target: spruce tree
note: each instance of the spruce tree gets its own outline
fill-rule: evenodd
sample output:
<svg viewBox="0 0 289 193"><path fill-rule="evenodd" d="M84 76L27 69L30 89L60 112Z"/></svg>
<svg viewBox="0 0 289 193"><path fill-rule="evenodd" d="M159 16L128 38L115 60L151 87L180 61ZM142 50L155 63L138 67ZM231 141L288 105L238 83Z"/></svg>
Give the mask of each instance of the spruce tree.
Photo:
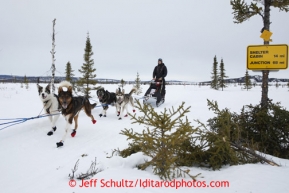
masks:
<svg viewBox="0 0 289 193"><path fill-rule="evenodd" d="M248 70L246 70L245 77L244 76L245 80L244 89L248 90L247 91L252 88L252 85L249 74L248 75Z"/></svg>
<svg viewBox="0 0 289 193"><path fill-rule="evenodd" d="M217 58L216 56L214 57L213 68L212 76L211 79L212 77L211 84L211 88L218 90L218 71L217 67L218 61L217 63Z"/></svg>
<svg viewBox="0 0 289 193"><path fill-rule="evenodd" d="M93 53L92 50L92 46L90 42L89 34L88 33L87 37L85 49L84 58L85 63L83 63L83 64L79 70L80 73L82 73L82 77L79 79L78 84L79 86L83 88L83 92L89 99L90 97L90 90L92 90L93 89L89 86L92 85L94 85L98 82L94 79L96 76L97 75L93 73L97 70L94 67L94 61L92 58Z"/></svg>
<svg viewBox="0 0 289 193"><path fill-rule="evenodd" d="M288 119L285 118L289 112L284 111L277 107L276 106L271 109L272 111L268 114L265 109L261 109L260 113L260 105L252 110L246 110L244 106L240 115L226 108L222 110L218 108L217 101L208 101L209 110L212 110L216 116L208 120L206 125L198 121L198 122L203 128L199 130L200 132L195 136L199 139L199 143L205 151L202 157L207 158L205 163L214 169L218 169L225 165L230 165L250 163L260 162L263 163L267 163L274 166L279 166L274 161L267 159L261 152L268 153L269 148L275 146L272 150L277 150L272 155L277 156L283 154L284 158L289 155L288 150L289 145L283 145L288 143L288 133L284 132L288 127ZM264 133L263 129L265 125L274 126ZM260 140L260 135L264 137L263 140Z"/></svg>
<svg viewBox="0 0 289 193"><path fill-rule="evenodd" d="M223 90L223 88L227 87L225 83L225 82L224 78L228 78L228 76L226 76L225 72L223 59L221 59L220 68L219 78L218 83L218 87L222 88L222 92Z"/></svg>
<svg viewBox="0 0 289 193"><path fill-rule="evenodd" d="M26 76L25 74L24 78L24 79L23 83L25 84L26 89L30 88L29 87L29 83L28 85L29 81Z"/></svg>
<svg viewBox="0 0 289 193"><path fill-rule="evenodd" d="M75 75L73 74L74 70L72 70L71 65L71 63L69 62L67 62L65 71L66 77L65 79L70 82L72 81L72 77Z"/></svg>
<svg viewBox="0 0 289 193"><path fill-rule="evenodd" d="M262 32L265 30L270 31L270 15L271 7L278 8L280 12L281 11L285 11L288 12L289 10L289 0L252 0L252 1L257 2L255 3L252 2L249 4L243 0L230 0L230 3L232 7L233 11L234 19L234 23L238 24L248 20L252 17L256 15L262 16L261 17L263 21L263 27L260 32ZM262 73L262 87L261 104L263 108L267 108L268 100L268 86L269 70L263 70ZM264 41L264 45L268 45L270 41ZM258 8L257 3L260 3L264 6L259 7Z"/></svg>
<svg viewBox="0 0 289 193"><path fill-rule="evenodd" d="M180 150L183 143L189 140L197 129L193 129L185 114L189 112L190 107L186 108L184 106L184 102L176 109L173 108L168 110L165 107L164 112L157 113L151 105L141 105L139 101L137 100L136 108L144 115L138 118L136 114L130 115L132 120L132 124L142 124L147 128L140 133L134 132L133 129L128 129L122 130L120 134L127 136L127 140L132 140L133 147L139 147L135 150L141 150L146 155L152 158L152 159L139 166L142 170L152 165L153 169L153 172L158 175L162 179L169 179L186 175L190 175L191 179L195 177L188 174L188 172L182 170L176 163L179 158L178 153Z"/></svg>
<svg viewBox="0 0 289 193"><path fill-rule="evenodd" d="M135 83L134 88L136 88L136 94L138 95L142 93L141 82L140 77L139 79L139 74L137 71L137 78L135 79Z"/></svg>
<svg viewBox="0 0 289 193"><path fill-rule="evenodd" d="M25 74L23 81L24 85L25 84L29 81L28 80L26 76Z"/></svg>
<svg viewBox="0 0 289 193"><path fill-rule="evenodd" d="M126 80L125 82L122 78L120 82L122 89L126 84Z"/></svg>
<svg viewBox="0 0 289 193"><path fill-rule="evenodd" d="M278 80L276 80L276 84L275 85L277 89L279 86Z"/></svg>

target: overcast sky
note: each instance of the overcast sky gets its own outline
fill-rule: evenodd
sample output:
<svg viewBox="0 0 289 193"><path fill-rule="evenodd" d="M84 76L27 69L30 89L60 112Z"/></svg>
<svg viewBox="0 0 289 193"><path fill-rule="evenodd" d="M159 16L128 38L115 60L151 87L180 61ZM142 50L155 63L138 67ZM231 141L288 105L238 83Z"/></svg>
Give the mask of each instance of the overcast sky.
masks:
<svg viewBox="0 0 289 193"><path fill-rule="evenodd" d="M158 58L162 58L168 69L167 80L174 80L201 81L210 80L214 55L216 55L219 63L223 57L227 76L234 78L244 76L246 69L246 50L248 45L259 45L263 44L260 31L263 26L261 16L255 16L242 24L234 24L231 5L229 0L0 0L0 74L36 76L51 75L50 69L52 61L50 52L52 48L52 21L56 17L56 76L64 76L66 62L70 61L76 76L82 75L78 72L84 61L83 57L87 33L89 33L94 53L93 57L97 78L110 78L115 79L134 80L138 71L142 80L151 80L154 66L156 66ZM271 12L272 44L289 44L289 13L282 12L272 7ZM268 77L289 78L289 69L271 73ZM249 75L261 75L261 73L249 71Z"/></svg>

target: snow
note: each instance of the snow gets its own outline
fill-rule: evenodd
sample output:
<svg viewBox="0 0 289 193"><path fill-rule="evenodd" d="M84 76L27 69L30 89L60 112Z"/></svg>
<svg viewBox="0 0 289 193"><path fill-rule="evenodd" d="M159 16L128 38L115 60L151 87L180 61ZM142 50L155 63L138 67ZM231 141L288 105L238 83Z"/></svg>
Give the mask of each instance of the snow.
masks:
<svg viewBox="0 0 289 193"><path fill-rule="evenodd" d="M23 193L40 192L44 193L59 192L63 193L80 192L131 192L146 193L151 192L155 193L164 192L199 192L270 193L275 192L282 193L289 192L289 160L273 157L274 161L282 165L277 167L259 163L234 166L225 166L216 172L206 168L193 167L189 168L191 176L201 173L197 178L199 185L205 181L207 185L212 181L218 182L225 181L229 182L229 187L214 188L210 187L164 187L160 188L154 187L140 187L140 185L152 186L152 181L160 182L159 177L154 175L151 168L144 171L136 169L136 165L143 163L145 159L150 159L141 153L137 153L125 158L117 156L110 157L115 149L123 149L129 146L125 136L118 134L125 128L131 128L139 132L144 129L144 125L131 124L129 117L118 120L113 106L107 110L107 117L100 118L101 108L95 108L92 112L97 120L97 124L92 124L90 118L81 112L79 118L79 127L75 138L67 137L64 147L57 149L56 144L62 137L64 133L65 121L62 115L56 124L58 130L51 136L45 135L50 129L50 124L48 118L29 120L24 123L0 130L0 172L0 192L11 193L19 192ZM207 109L207 99L217 101L221 109L226 108L239 113L243 105L260 103L261 95L261 87L257 86L248 91L244 90L240 86L232 84L223 91L214 91L207 86L187 85L167 85L166 103L155 109L159 112L166 108L177 107L184 100L186 107L191 106L188 117L193 126L197 126L196 118L205 123L207 119L211 118L215 115ZM21 88L20 84L0 84L0 119L25 117L26 118L37 116L41 111L42 107L35 84L29 84L29 89ZM97 168L104 170L85 182L87 187L82 187L82 181L76 180L76 187L70 187L68 177L75 164L79 160L77 174L86 172L96 157L97 161ZM288 94L288 88L271 86L269 90L269 97L275 102L281 102L281 105L288 109L289 105ZM101 187L105 185L112 186L112 181L128 185L136 185L136 187ZM187 182L188 186L192 184L191 178L176 178L175 183ZM114 92L118 85L101 85L110 91ZM128 92L133 85L126 85L124 89ZM147 89L149 85L142 85L143 91ZM94 91L92 99L97 101ZM2 120L0 123L8 122ZM0 129L5 126L0 125ZM133 108L129 107L130 112Z"/></svg>

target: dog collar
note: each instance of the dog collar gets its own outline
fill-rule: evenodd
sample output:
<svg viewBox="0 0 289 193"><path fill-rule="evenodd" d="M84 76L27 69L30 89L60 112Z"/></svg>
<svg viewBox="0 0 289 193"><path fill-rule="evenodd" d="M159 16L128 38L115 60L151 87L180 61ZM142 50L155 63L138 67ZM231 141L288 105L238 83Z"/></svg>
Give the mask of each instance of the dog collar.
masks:
<svg viewBox="0 0 289 193"><path fill-rule="evenodd" d="M48 100L46 101L42 102L45 104L46 104L50 101Z"/></svg>

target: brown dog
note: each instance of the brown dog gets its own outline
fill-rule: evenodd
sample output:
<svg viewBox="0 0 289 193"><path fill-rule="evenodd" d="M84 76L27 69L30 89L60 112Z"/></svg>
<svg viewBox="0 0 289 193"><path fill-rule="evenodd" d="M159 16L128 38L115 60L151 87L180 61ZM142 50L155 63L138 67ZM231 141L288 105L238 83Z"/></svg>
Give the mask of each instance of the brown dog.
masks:
<svg viewBox="0 0 289 193"><path fill-rule="evenodd" d="M65 134L64 135L61 141L56 143L58 148L59 147L63 146L64 141L66 137L68 131L71 127L74 119L75 125L75 126L71 134L72 138L76 135L76 131L78 127L78 117L79 113L83 108L88 117L90 117L94 125L96 121L91 113L91 109L93 109L96 105L96 103L92 104L90 104L89 100L85 97L81 96L75 97L73 97L72 92L72 86L69 82L65 81L64 81L60 83L58 91L58 96L59 102L61 106L62 111L62 115L65 116L66 124Z"/></svg>

